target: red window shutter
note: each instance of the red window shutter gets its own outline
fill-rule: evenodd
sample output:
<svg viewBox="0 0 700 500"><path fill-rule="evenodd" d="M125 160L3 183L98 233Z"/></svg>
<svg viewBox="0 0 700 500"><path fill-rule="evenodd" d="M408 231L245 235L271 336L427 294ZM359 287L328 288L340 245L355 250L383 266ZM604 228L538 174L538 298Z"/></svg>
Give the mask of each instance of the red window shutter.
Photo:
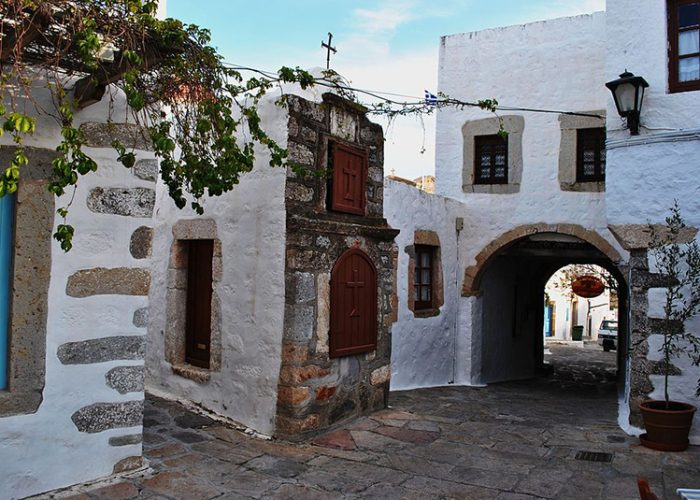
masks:
<svg viewBox="0 0 700 500"><path fill-rule="evenodd" d="M332 151L333 159L332 198L331 210L362 215L365 215L365 190L367 171L367 156L364 151L335 143Z"/></svg>
<svg viewBox="0 0 700 500"><path fill-rule="evenodd" d="M330 354L331 358L376 350L377 338L377 293L376 270L369 257L359 249L352 249L345 252L335 264L331 274L331 307Z"/></svg>
<svg viewBox="0 0 700 500"><path fill-rule="evenodd" d="M213 240L188 240L188 256L186 318L186 337L185 348L186 362L193 365L209 369L210 359L211 326L212 274Z"/></svg>

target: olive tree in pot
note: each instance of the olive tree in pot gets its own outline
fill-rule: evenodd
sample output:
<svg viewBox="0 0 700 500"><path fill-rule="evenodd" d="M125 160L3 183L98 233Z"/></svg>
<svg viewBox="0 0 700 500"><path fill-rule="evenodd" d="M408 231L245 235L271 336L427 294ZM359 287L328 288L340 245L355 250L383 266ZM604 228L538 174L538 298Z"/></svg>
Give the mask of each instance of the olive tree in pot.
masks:
<svg viewBox="0 0 700 500"><path fill-rule="evenodd" d="M700 311L700 248L686 226L677 203L675 202L666 221L665 227L650 226L651 237L650 250L658 272L667 278L663 321L659 323L658 333L662 335L662 343L659 349L661 356L661 367L664 383L664 400L647 400L641 403L640 408L646 431L640 438L643 446L664 451L684 451L688 446L688 438L696 407L690 404L671 400L669 396L669 378L674 370L672 361L683 356L689 356L697 367L700 363L700 337L696 334L686 330L686 322L696 316ZM700 396L700 379L695 395ZM689 239L687 234L691 234L690 241L685 243L680 241Z"/></svg>

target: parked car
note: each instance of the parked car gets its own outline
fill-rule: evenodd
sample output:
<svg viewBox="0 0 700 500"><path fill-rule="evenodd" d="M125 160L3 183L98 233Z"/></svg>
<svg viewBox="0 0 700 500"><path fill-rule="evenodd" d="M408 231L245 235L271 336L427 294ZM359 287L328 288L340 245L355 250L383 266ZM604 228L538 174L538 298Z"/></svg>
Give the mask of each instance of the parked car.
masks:
<svg viewBox="0 0 700 500"><path fill-rule="evenodd" d="M606 352L612 349L617 349L618 322L615 320L603 320L598 333L598 342Z"/></svg>

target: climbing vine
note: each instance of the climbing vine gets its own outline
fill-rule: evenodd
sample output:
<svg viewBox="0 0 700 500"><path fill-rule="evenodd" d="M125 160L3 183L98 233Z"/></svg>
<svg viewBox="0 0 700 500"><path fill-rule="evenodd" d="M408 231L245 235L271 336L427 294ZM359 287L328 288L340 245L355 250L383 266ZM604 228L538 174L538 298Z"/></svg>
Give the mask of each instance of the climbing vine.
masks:
<svg viewBox="0 0 700 500"><path fill-rule="evenodd" d="M256 105L268 89L278 82L296 82L306 87L315 81L311 75L299 69L283 68L272 78L265 77L244 79L240 72L228 67L210 43L210 36L207 30L172 19L156 18L157 2L145 0L4 0L0 9L0 134L7 133L18 147L7 165L0 166L0 196L16 192L22 168L30 162L23 142L36 131L38 116L49 116L58 122L62 133L48 190L59 197L75 187L81 176L97 170L98 165L84 149L86 137L74 123L75 111L101 100L106 93L114 102L116 92L122 91L129 107L128 117L143 127L160 161L161 176L177 206L183 208L189 198L193 209L202 214L201 199L205 196L217 196L232 189L239 181L241 175L254 167L254 144L262 144L270 152L270 165L283 165L287 153L261 127ZM53 234L65 251L71 248L74 229L67 221L71 202L57 209L64 221ZM131 168L137 159L129 145L116 141L112 144L122 165ZM54 103L54 109L46 109L37 95L47 91Z"/></svg>

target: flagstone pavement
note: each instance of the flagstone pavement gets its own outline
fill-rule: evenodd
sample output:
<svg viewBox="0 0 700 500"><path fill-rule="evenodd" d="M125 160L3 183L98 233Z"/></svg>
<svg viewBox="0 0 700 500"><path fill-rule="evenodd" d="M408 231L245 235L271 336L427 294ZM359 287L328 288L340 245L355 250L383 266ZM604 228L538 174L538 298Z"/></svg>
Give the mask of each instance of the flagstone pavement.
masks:
<svg viewBox="0 0 700 500"><path fill-rule="evenodd" d="M256 439L206 417L189 412L178 404L148 396L144 422L144 453L150 469L104 482L49 494L41 498L102 499L210 499L267 498L312 500L340 498L423 499L443 498L517 500L544 498L571 499L638 499L636 478L646 477L660 498L676 498L676 487L700 487L700 446L681 453L662 453L639 447L638 440L623 433L616 424L617 398L614 383L587 383L552 376L535 380L495 384L485 388L447 387L391 393L391 408L353 421L302 444ZM576 459L580 450L613 454L609 464Z"/></svg>

